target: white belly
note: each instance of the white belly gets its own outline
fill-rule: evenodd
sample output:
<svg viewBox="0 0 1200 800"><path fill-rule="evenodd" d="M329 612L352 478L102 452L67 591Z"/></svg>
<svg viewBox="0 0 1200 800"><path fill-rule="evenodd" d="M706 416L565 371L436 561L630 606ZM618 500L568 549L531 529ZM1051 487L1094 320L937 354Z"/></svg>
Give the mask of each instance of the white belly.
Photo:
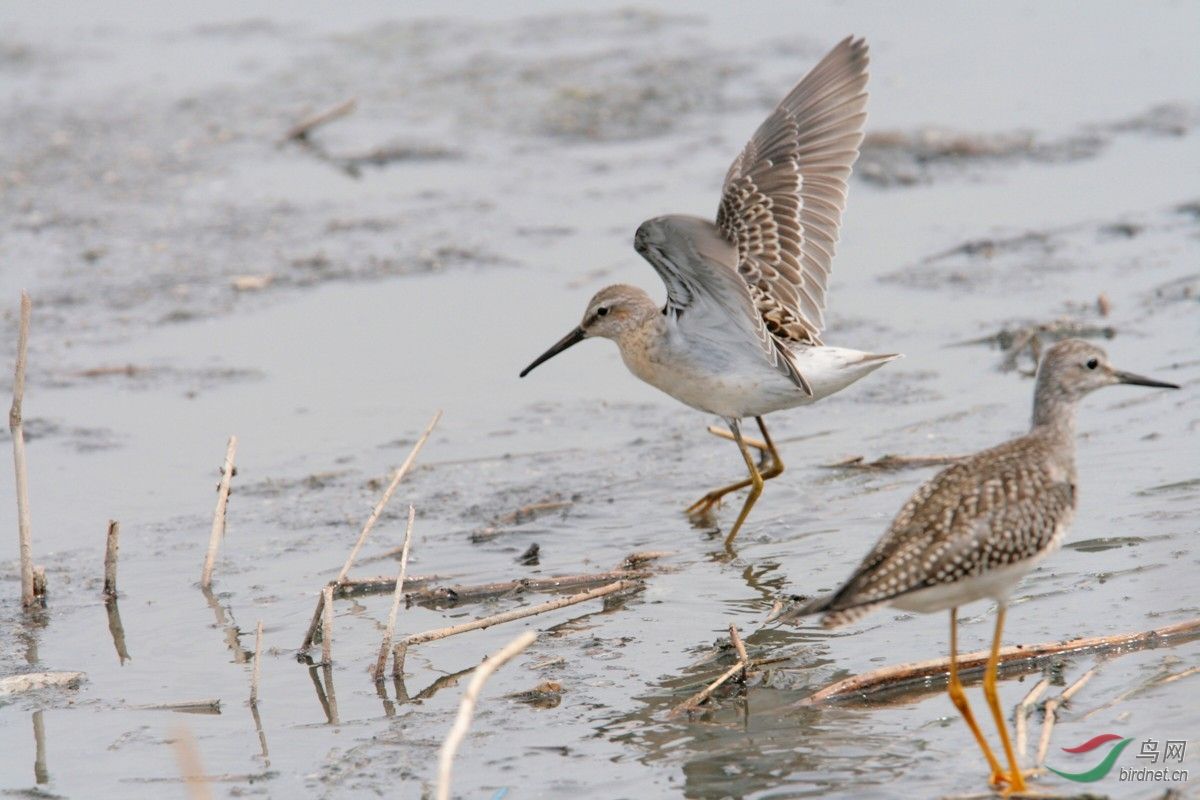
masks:
<svg viewBox="0 0 1200 800"><path fill-rule="evenodd" d="M844 348L803 346L792 351L794 363L813 389L813 396L809 397L785 376L762 359L745 357L741 352L726 360L705 352L703 360L695 357L696 351L668 351L656 359L625 358L626 364L635 375L692 408L729 418L758 416L784 409L809 404L840 391L899 355L879 356Z"/></svg>

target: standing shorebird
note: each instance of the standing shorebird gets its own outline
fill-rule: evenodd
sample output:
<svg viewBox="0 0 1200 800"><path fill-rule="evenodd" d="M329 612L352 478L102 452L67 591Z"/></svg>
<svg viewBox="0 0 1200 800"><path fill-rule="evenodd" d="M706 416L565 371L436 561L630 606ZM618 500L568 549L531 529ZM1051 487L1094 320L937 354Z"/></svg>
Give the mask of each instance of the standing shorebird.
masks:
<svg viewBox="0 0 1200 800"><path fill-rule="evenodd" d="M677 214L644 221L635 234L635 249L651 264L667 286L667 301L661 308L640 288L619 284L602 289L589 302L581 324L523 370L521 378L547 360L590 336L615 340L627 367L634 375L693 408L725 418L730 430L713 432L737 442L750 477L711 491L687 509L689 514L706 515L730 492L750 487L749 494L725 542L729 548L767 481L785 469L762 418L767 413L815 402L845 388L899 355L880 355L822 345L820 337L827 286L852 166L857 157L865 118L868 55L864 40L848 38L839 43L787 96L759 128L727 172L715 222ZM740 430L740 419L753 415L764 438L750 444L770 455L770 463L761 473Z"/></svg>
<svg viewBox="0 0 1200 800"><path fill-rule="evenodd" d="M1032 427L1028 434L967 458L947 468L923 485L900 511L885 534L845 584L833 594L781 612L775 619L788 622L809 614L824 613L822 623L827 629L851 622L884 605L921 613L950 610L950 659L948 692L954 705L963 716L989 764L992 786L1007 785L1008 791L1024 791L1025 784L1006 731L996 689L996 673L1007 599L1013 588L1031 568L1059 548L1076 509L1075 416L1078 402L1092 391L1115 383L1177 389L1174 385L1114 369L1102 349L1078 339L1062 341L1048 350L1041 363L1035 387ZM1009 770L1005 773L989 747L972 714L957 673L957 607L979 599L994 599L999 606L983 691L1000 735Z"/></svg>

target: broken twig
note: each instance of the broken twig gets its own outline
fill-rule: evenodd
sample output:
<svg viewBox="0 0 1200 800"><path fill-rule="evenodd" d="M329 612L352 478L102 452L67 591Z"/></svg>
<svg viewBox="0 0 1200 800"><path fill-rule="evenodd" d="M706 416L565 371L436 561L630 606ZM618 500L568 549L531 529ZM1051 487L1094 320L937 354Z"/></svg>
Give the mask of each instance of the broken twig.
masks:
<svg viewBox="0 0 1200 800"><path fill-rule="evenodd" d="M211 587L212 574L218 549L225 533L227 507L231 481L235 471L234 461L237 448L237 437L230 435L227 450L222 467L222 475L218 488L218 497L213 520L209 545L201 577L201 587L207 589Z"/></svg>
<svg viewBox="0 0 1200 800"><path fill-rule="evenodd" d="M395 472L390 483L382 496L373 509L346 561L333 583L339 584L346 579L357 555L376 522L402 480L410 469L416 457L428 439L443 413L439 410L433 417L410 451L406 459Z"/></svg>
<svg viewBox="0 0 1200 800"><path fill-rule="evenodd" d="M27 292L21 291L17 354L14 375L13 396L9 417L9 424L13 448L17 501L22 607L29 608L37 602L32 555L31 524L28 491L28 477L26 463L22 411L25 383L28 339L31 313L31 301Z"/></svg>
<svg viewBox="0 0 1200 800"><path fill-rule="evenodd" d="M900 455L888 454L869 462L864 456L860 455L849 457L840 461L822 465L825 469L855 469L867 471L886 471L952 464L962 460L965 456L950 455L906 456Z"/></svg>
<svg viewBox="0 0 1200 800"><path fill-rule="evenodd" d="M322 637L322 664L327 665L332 664L332 641L333 619L333 591L332 586L326 586L323 592Z"/></svg>
<svg viewBox="0 0 1200 800"><path fill-rule="evenodd" d="M437 800L449 800L453 761L458 748L468 731L479 696L487 679L498 669L529 646L536 638L536 632L528 631L521 634L503 648L492 655L476 669L462 699L456 720L442 745L439 755L438 777L435 796Z"/></svg>
<svg viewBox="0 0 1200 800"><path fill-rule="evenodd" d="M1044 705L1044 718L1036 761L1036 766L1039 770L1044 767L1052 732L1057 719L1057 711L1061 706L1069 703L1071 699L1094 675L1098 669L1098 665L1091 667L1057 697L1048 699Z"/></svg>
<svg viewBox="0 0 1200 800"><path fill-rule="evenodd" d="M221 699L209 699L208 700L188 701L139 705L129 707L138 710L155 710L172 711L181 713L202 714L220 714Z"/></svg>
<svg viewBox="0 0 1200 800"><path fill-rule="evenodd" d="M745 681L751 667L763 662L750 660L741 638L734 624L729 625L731 643L738 657L738 662L701 690L673 708L667 717L673 718L685 713L689 713L708 700L715 691L740 672L740 680Z"/></svg>
<svg viewBox="0 0 1200 800"><path fill-rule="evenodd" d="M119 522L111 519L108 524L104 565L104 584L103 593L106 598L113 599L117 597L117 566L119 546Z"/></svg>
<svg viewBox="0 0 1200 800"><path fill-rule="evenodd" d="M258 695L261 671L261 661L263 630L263 622L259 620L256 627L256 631L255 646L249 703L251 707L257 707Z"/></svg>
<svg viewBox="0 0 1200 800"><path fill-rule="evenodd" d="M1029 645L1017 645L1001 648L999 655L999 665L1010 666L1023 663L1030 664L1048 656L1072 653L1118 651L1122 654L1159 645L1173 639L1190 639L1200 635L1200 617L1153 630ZM798 703L803 706L850 699L863 699L875 693L899 689L918 682L946 678L949 666L948 657L886 667L838 681L825 687ZM986 650L958 656L960 674L982 671L990 653Z"/></svg>
<svg viewBox="0 0 1200 800"><path fill-rule="evenodd" d="M640 582L631 580L622 580L592 590L553 600L540 604L493 615L468 622L415 634L406 637L394 646L394 675L402 677L405 657L409 647L415 644L438 640L466 632L483 629L496 625L544 613L643 586Z"/></svg>
<svg viewBox="0 0 1200 800"><path fill-rule="evenodd" d="M304 118L287 130L280 140L281 144L288 141L297 140L305 140L311 132L318 128L353 112L357 105L357 98L351 97L337 104Z"/></svg>
<svg viewBox="0 0 1200 800"><path fill-rule="evenodd" d="M415 509L410 503L399 573L395 583L393 598L382 642L373 671L374 678L377 683L383 680L387 659L391 651L391 645L400 603L402 598L412 532L415 516Z"/></svg>
<svg viewBox="0 0 1200 800"><path fill-rule="evenodd" d="M1022 760L1027 754L1028 716L1037 702L1048 687L1050 682L1048 678L1042 678L1027 694L1017 706L1015 712L1015 726L1016 750Z"/></svg>

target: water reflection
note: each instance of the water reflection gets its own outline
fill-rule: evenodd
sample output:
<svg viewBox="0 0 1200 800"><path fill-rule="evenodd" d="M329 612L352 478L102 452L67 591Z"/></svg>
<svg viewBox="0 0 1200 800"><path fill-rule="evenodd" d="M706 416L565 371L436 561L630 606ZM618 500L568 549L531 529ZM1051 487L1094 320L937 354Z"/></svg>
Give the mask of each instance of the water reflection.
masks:
<svg viewBox="0 0 1200 800"><path fill-rule="evenodd" d="M123 666L126 661L131 659L126 646L124 630L119 611L117 599L113 597L106 600L105 604L109 629L120 664Z"/></svg>
<svg viewBox="0 0 1200 800"><path fill-rule="evenodd" d="M240 639L242 632L234 620L231 606L222 606L210 588L201 586L201 591L214 615L216 626L222 629L224 633L226 644L232 653L234 663L243 664L251 662L253 657L253 652L241 646Z"/></svg>
<svg viewBox="0 0 1200 800"><path fill-rule="evenodd" d="M37 784L45 784L49 782L49 775L46 763L46 757L45 734L43 709L32 713L32 719L35 742L35 757L34 768L35 780Z"/></svg>

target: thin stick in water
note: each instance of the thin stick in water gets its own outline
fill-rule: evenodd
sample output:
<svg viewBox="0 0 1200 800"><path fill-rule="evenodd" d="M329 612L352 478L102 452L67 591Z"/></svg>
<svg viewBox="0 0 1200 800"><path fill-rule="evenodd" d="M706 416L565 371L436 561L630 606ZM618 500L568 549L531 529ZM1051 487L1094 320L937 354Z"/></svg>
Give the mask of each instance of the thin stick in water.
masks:
<svg viewBox="0 0 1200 800"><path fill-rule="evenodd" d="M28 492L28 478L26 464L22 412L25 383L28 337L31 312L31 301L27 292L21 292L17 355L14 377L13 398L9 416L9 424L13 445L17 500L22 600L22 606L28 608L36 603L32 557L31 525Z"/></svg>
<svg viewBox="0 0 1200 800"><path fill-rule="evenodd" d="M397 643L394 648L394 675L402 676L405 657L409 646L414 644L442 639L462 633L481 629L554 610L641 586L639 581L623 580L588 591L529 607L516 609L460 624L411 635Z"/></svg>
<svg viewBox="0 0 1200 800"><path fill-rule="evenodd" d="M322 663L329 666L332 662L333 603L333 586L326 586L323 591L322 640Z"/></svg>
<svg viewBox="0 0 1200 800"><path fill-rule="evenodd" d="M344 565L336 578L334 583L341 583L347 576L361 547L398 486L411 467L416 457L428 439L443 413L439 410L433 417L414 445L403 464L396 470L390 483L382 496L373 509Z"/></svg>
<svg viewBox="0 0 1200 800"><path fill-rule="evenodd" d="M351 97L333 106L311 115L292 126L280 139L280 143L292 140L306 139L311 132L319 127L351 113L355 110L357 103L357 98Z"/></svg>
<svg viewBox="0 0 1200 800"><path fill-rule="evenodd" d="M237 436L230 436L225 457L222 468L222 476L218 490L218 498L215 510L210 537L210 541L201 578L201 586L206 589L211 586L212 574L215 560L220 543L224 536L225 530L227 507L231 481L235 471L234 461L237 447Z"/></svg>
<svg viewBox="0 0 1200 800"><path fill-rule="evenodd" d="M256 627L256 633L254 659L253 664L251 688L249 703L252 707L257 707L258 695L261 671L261 656L263 632L263 622L259 620Z"/></svg>
<svg viewBox="0 0 1200 800"><path fill-rule="evenodd" d="M1060 702L1060 698L1051 698L1046 700L1043 708L1045 715L1040 737L1038 750L1034 765L1039 769L1044 767L1050 743L1051 736L1056 720L1056 712Z"/></svg>
<svg viewBox="0 0 1200 800"><path fill-rule="evenodd" d="M449 800L453 762L457 749L468 732L477 702L484 684L494 672L529 646L536 638L537 634L531 630L521 634L500 650L491 656L476 669L460 703L458 715L440 750L437 783L435 794L436 800Z"/></svg>
<svg viewBox="0 0 1200 800"><path fill-rule="evenodd" d="M118 593L117 584L117 568L119 548L119 522L111 519L108 524L104 565L104 572L105 576L103 593L106 598L111 599L116 598Z"/></svg>
<svg viewBox="0 0 1200 800"><path fill-rule="evenodd" d="M415 508L410 503L408 520L404 539L399 572L396 582L391 606L382 642L373 671L374 680L378 683L383 682L387 659L391 652L391 645L405 581L412 531L415 519Z"/></svg>
<svg viewBox="0 0 1200 800"><path fill-rule="evenodd" d="M173 743L180 772L186 785L190 800L212 800L211 787L203 769L196 742L189 729L185 726L180 726L176 731Z"/></svg>
<svg viewBox="0 0 1200 800"><path fill-rule="evenodd" d="M740 661L709 684L703 689L672 709L668 716L672 718L693 710L703 703L722 685L747 666Z"/></svg>
<svg viewBox="0 0 1200 800"><path fill-rule="evenodd" d="M1028 735L1028 715L1049 685L1049 678L1042 678L1027 694L1020 702L1015 711L1016 750L1022 759L1027 755Z"/></svg>
<svg viewBox="0 0 1200 800"><path fill-rule="evenodd" d="M1033 663L1048 656L1070 653L1113 653L1122 655L1141 649L1158 646L1169 640L1189 640L1200 636L1200 617L1145 631L1033 644L1006 646L999 651L1000 666ZM928 690L930 678L941 678L948 674L948 657L919 662L888 666L838 681L823 688L796 705L807 706L835 700L861 699L873 693L892 690L918 684ZM987 663L989 652L984 650L958 656L960 673L979 673Z"/></svg>
<svg viewBox="0 0 1200 800"><path fill-rule="evenodd" d="M1098 664L1091 667L1057 697L1049 699L1044 703L1044 718L1036 761L1036 766L1039 770L1044 767L1049 747L1052 732L1056 722L1058 709L1062 706L1068 704L1075 694L1083 688L1095 674L1099 666Z"/></svg>
<svg viewBox="0 0 1200 800"><path fill-rule="evenodd" d="M729 627L731 641L738 655L739 661L743 669L743 678L744 680L749 670L749 664L750 660L743 642L737 630L735 625L731 623Z"/></svg>

